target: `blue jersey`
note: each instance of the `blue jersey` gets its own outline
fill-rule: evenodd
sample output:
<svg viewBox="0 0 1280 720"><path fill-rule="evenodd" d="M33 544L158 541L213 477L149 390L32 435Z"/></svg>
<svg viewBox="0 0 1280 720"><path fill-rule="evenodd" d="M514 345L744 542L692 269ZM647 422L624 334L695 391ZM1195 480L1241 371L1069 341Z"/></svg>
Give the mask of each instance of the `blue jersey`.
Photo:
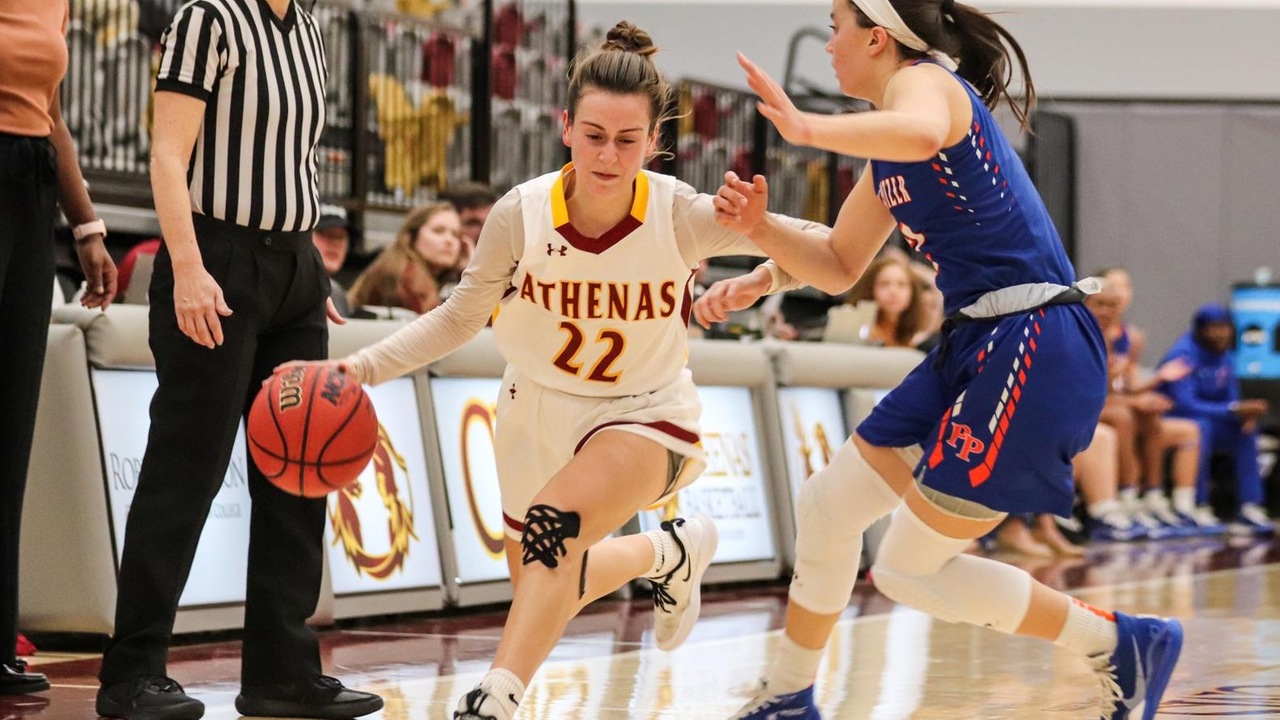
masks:
<svg viewBox="0 0 1280 720"><path fill-rule="evenodd" d="M906 239L938 268L937 285L944 298L944 311L949 315L977 300L983 293L1015 285L1046 282L1070 286L1076 275L1040 197L1016 153L1008 143L995 120L968 83L956 76L970 97L973 118L968 136L926 162L871 162L878 197L890 210Z"/></svg>

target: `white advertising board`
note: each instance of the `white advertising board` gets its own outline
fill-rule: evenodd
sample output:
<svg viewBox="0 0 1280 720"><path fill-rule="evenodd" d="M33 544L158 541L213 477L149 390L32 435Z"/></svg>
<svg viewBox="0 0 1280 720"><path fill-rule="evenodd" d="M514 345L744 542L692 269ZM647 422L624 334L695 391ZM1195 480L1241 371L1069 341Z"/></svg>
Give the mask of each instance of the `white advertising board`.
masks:
<svg viewBox="0 0 1280 720"><path fill-rule="evenodd" d="M329 495L326 536L333 591L338 595L437 587L443 582L429 489L421 426L413 378L400 378L365 390L375 407L379 423L379 444L370 463L352 485Z"/></svg>
<svg viewBox="0 0 1280 720"><path fill-rule="evenodd" d="M158 383L153 371L92 369L92 379L97 407L117 565L123 545L127 515L135 493L149 430L149 405ZM244 602L248 548L250 509L244 430L242 422L222 487L215 497L198 545L189 578L179 602L179 607L187 607Z"/></svg>
<svg viewBox="0 0 1280 720"><path fill-rule="evenodd" d="M509 574L503 549L504 531L501 502L493 444L497 399L501 386L500 379L432 378L431 385L450 513L453 522L452 533L458 564L458 582L464 584L508 579Z"/></svg>
<svg viewBox="0 0 1280 720"><path fill-rule="evenodd" d="M714 564L773 559L775 555L773 512L768 500L767 482L750 388L741 387L699 387L698 391L703 407L701 423L703 445L707 458L707 469L692 485L679 492L675 499L663 507L640 513L641 528L646 531L658 528L663 519L703 512L713 518L720 533Z"/></svg>
<svg viewBox="0 0 1280 720"><path fill-rule="evenodd" d="M803 482L815 472L824 468L849 435L844 418L843 407L839 391L834 388L786 387L778 389L778 401L790 490L795 500Z"/></svg>

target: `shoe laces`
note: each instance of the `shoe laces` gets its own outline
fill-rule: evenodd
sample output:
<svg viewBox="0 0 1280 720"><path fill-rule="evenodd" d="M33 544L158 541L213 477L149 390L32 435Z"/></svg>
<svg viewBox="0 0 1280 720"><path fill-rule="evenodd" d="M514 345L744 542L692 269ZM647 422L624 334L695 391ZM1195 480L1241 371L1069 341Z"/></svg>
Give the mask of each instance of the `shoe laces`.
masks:
<svg viewBox="0 0 1280 720"><path fill-rule="evenodd" d="M785 699L782 696L771 693L768 687L767 681L761 679L757 690L754 696L735 718L745 717L749 713L754 714L759 711L767 710L782 705Z"/></svg>
<svg viewBox="0 0 1280 720"><path fill-rule="evenodd" d="M1192 516L1199 525L1204 526L1210 526L1221 525L1220 521L1210 508L1206 507L1198 507L1193 511Z"/></svg>
<svg viewBox="0 0 1280 720"><path fill-rule="evenodd" d="M144 676L138 679L134 695L139 695L149 689L153 690L157 693L167 694L168 693L184 693L183 688L178 682L166 676Z"/></svg>
<svg viewBox="0 0 1280 720"><path fill-rule="evenodd" d="M1116 674L1116 667L1111 662L1111 654L1106 652L1087 657L1088 661L1095 673L1099 682L1098 709L1101 718L1110 718L1118 704L1123 702L1124 694Z"/></svg>
<svg viewBox="0 0 1280 720"><path fill-rule="evenodd" d="M338 679L333 677L321 674L316 677L315 686L326 690L340 690L345 688Z"/></svg>
<svg viewBox="0 0 1280 720"><path fill-rule="evenodd" d="M4 665L8 666L19 674L25 674L28 666L26 661L21 659L16 659L13 661L4 663Z"/></svg>
<svg viewBox="0 0 1280 720"><path fill-rule="evenodd" d="M669 587L676 574L684 567L685 573L683 580L690 580L692 576L692 567L688 561L688 554L687 549L679 534L675 532L675 527L682 527L685 523L685 519L677 519L673 521L663 521L659 527L671 535L681 554L680 559L671 571L662 576L660 580L652 579L654 604L661 611L668 612L676 605L677 601L669 592Z"/></svg>
<svg viewBox="0 0 1280 720"><path fill-rule="evenodd" d="M1100 520L1102 524L1110 528L1126 531L1132 529L1134 524L1132 520L1120 510L1114 510L1104 515Z"/></svg>
<svg viewBox="0 0 1280 720"><path fill-rule="evenodd" d="M1261 506L1250 503L1242 506L1240 512L1240 516L1251 523L1259 525L1269 525L1273 522Z"/></svg>
<svg viewBox="0 0 1280 720"><path fill-rule="evenodd" d="M455 720L494 720L494 716L490 715L481 715L481 706L485 700L489 697L488 693L481 687L478 686L464 696L465 709L454 713Z"/></svg>

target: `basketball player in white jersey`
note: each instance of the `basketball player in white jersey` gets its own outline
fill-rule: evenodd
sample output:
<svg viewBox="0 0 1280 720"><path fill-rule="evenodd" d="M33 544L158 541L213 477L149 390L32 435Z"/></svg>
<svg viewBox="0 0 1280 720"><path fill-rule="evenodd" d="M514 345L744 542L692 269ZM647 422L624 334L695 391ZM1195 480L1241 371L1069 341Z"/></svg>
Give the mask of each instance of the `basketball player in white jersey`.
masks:
<svg viewBox="0 0 1280 720"><path fill-rule="evenodd" d="M381 342L341 361L338 365L367 383L380 383L444 356L478 333L498 306L494 332L507 366L498 405L495 447L515 596L493 664L479 685L460 700L454 719L510 720L528 684L578 609L639 576L652 580L655 593L655 633L658 646L669 650L684 642L699 612L699 582L716 549L716 526L703 514L663 524L663 530L617 538L607 537L637 513L692 482L704 465L699 439L700 404L686 364L693 275L701 260L717 255L763 254L743 236L716 224L712 198L671 177L641 170L656 148L659 124L672 92L648 57L657 51L646 33L623 21L610 31L602 47L577 59L571 76L562 134L574 161L560 170L519 185L495 205L483 229L473 260L448 302ZM793 280L769 262L755 270L775 291L797 286ZM779 217L794 227L824 235L824 226Z"/></svg>

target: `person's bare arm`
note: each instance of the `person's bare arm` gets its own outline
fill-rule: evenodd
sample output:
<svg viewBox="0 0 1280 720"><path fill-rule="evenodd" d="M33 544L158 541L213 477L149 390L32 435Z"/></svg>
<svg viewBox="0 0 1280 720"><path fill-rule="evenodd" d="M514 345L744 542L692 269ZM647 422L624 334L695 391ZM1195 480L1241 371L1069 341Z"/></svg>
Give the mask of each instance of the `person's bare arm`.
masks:
<svg viewBox="0 0 1280 720"><path fill-rule="evenodd" d="M55 92L49 110L55 124L50 140L57 154L58 203L72 228L93 221L96 217L79 165L77 151L61 112L59 93ZM117 294L117 269L105 247L103 233L94 233L75 240L75 248L87 284L80 301L84 307L106 309Z"/></svg>
<svg viewBox="0 0 1280 720"><path fill-rule="evenodd" d="M220 317L229 316L233 311L225 302L222 289L204 267L193 226L191 205L187 182L187 166L204 119L206 102L190 95L167 91L157 91L154 95L155 114L150 169L154 201L164 241L172 261L174 277L173 302L180 330L198 344L210 349L223 343Z"/></svg>

